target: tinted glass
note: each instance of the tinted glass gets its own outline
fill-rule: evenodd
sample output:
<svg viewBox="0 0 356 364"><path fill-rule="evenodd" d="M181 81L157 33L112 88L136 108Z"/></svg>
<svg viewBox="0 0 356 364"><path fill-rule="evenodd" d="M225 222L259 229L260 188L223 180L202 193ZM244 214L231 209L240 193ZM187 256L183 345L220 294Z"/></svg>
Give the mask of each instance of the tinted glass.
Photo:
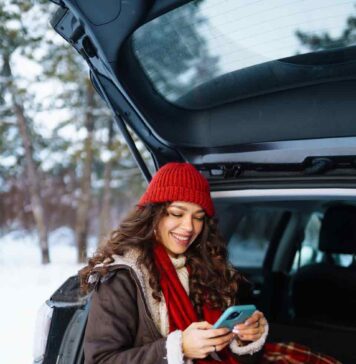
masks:
<svg viewBox="0 0 356 364"><path fill-rule="evenodd" d="M354 45L354 29L356 21L356 13L353 1L321 0L310 1L300 0L287 1L283 0L257 1L233 0L201 0L192 2L149 22L136 31L133 36L133 49L143 68L157 91L170 101L174 102L197 86L204 84L221 75L268 61L305 53Z"/></svg>
<svg viewBox="0 0 356 364"><path fill-rule="evenodd" d="M238 222L235 230L228 243L228 247L229 259L233 266L238 268L243 267L261 267L268 248L282 213L278 210L276 211L256 208L252 208L245 212L242 217Z"/></svg>
<svg viewBox="0 0 356 364"><path fill-rule="evenodd" d="M300 267L307 265L323 262L326 258L325 253L319 250L319 236L321 225L322 214L315 211L311 216L306 226L304 234L304 239L301 245L301 250L297 252L293 262L292 271L296 271ZM347 267L351 264L353 259L352 255L346 254L331 254L331 258L335 264L340 266Z"/></svg>

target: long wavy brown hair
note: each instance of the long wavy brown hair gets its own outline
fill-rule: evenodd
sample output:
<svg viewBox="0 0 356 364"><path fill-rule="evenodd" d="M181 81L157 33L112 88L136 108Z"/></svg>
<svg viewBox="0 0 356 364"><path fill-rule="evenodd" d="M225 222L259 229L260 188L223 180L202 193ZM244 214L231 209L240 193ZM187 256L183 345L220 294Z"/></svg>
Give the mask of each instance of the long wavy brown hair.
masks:
<svg viewBox="0 0 356 364"><path fill-rule="evenodd" d="M236 301L236 296L242 276L229 265L227 258L226 244L218 232L216 220L206 215L202 231L185 253L190 271L190 298L200 318L202 317L202 309L203 303L207 302L211 308L225 309ZM160 302L161 292L159 272L155 266L153 248L156 242L154 230L156 229L161 218L167 214L167 207L170 203L161 203L159 204L152 204L134 209L121 224L118 229L114 230L103 245L89 261L87 266L79 272L82 290L87 293L92 287L88 280L96 264L103 263L101 269L95 268L95 273L102 277L108 273L109 269L108 265L114 261L113 255L122 255L129 250L134 248L139 251L138 264L145 266L150 274L149 283L153 291L152 296Z"/></svg>

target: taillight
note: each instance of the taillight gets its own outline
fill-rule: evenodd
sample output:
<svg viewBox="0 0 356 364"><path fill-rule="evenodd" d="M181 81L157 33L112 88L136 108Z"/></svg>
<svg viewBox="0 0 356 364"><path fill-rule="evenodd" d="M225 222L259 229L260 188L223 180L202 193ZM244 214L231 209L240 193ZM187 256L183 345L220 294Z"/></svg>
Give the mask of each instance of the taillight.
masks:
<svg viewBox="0 0 356 364"><path fill-rule="evenodd" d="M47 341L51 322L53 312L53 308L49 306L49 302L45 302L39 309L37 315L35 327L34 344L33 351L34 363L42 363L44 358Z"/></svg>

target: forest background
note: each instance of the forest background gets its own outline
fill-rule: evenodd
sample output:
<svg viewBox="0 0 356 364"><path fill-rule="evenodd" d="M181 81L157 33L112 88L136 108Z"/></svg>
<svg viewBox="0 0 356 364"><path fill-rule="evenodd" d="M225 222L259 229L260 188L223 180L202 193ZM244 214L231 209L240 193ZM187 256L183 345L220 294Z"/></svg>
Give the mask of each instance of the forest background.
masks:
<svg viewBox="0 0 356 364"><path fill-rule="evenodd" d="M13 0L0 0L0 7L0 170L0 236L15 230L37 232L41 262L45 264L52 260L48 241L50 232L65 226L73 231L78 252L77 257L78 262L84 262L87 257L87 243L89 235L98 245L105 234L118 224L124 211L132 207L144 188L144 181L123 139L114 126L109 111L92 87L87 67L79 55L52 30L49 24L50 14L54 12L54 6L45 1L35 3ZM137 143L146 158L150 157L141 144Z"/></svg>

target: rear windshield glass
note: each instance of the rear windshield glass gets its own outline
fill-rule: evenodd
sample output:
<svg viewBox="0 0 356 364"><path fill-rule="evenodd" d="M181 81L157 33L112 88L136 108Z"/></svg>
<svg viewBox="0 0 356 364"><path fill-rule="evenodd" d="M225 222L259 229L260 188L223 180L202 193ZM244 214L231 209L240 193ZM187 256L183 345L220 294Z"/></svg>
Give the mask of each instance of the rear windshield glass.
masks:
<svg viewBox="0 0 356 364"><path fill-rule="evenodd" d="M159 93L173 103L196 87L206 83L219 76L248 67L269 61L306 53L354 45L354 39L356 19L356 9L353 1L329 0L271 0L267 1L225 0L201 0L191 2L153 20L138 29L133 36L133 49L145 72Z"/></svg>

